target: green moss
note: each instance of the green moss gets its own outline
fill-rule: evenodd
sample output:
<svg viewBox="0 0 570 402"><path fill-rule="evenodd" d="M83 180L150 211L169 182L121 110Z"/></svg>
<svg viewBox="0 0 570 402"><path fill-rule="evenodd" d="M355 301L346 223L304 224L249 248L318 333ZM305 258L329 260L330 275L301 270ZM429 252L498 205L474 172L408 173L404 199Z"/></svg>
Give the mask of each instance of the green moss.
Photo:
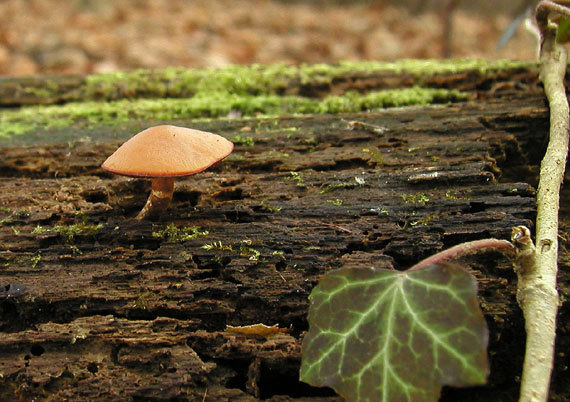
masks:
<svg viewBox="0 0 570 402"><path fill-rule="evenodd" d="M265 154L265 158L271 158L276 157L282 159L289 158L290 156L290 154L282 152L280 152L275 149L271 149L270 151ZM259 159L263 159L263 156L262 158Z"/></svg>
<svg viewBox="0 0 570 402"><path fill-rule="evenodd" d="M142 292L139 291L139 295L138 296L133 302L131 306L131 308L135 309L146 310L150 305L155 298L156 300L156 295L147 289L146 291Z"/></svg>
<svg viewBox="0 0 570 402"><path fill-rule="evenodd" d="M279 127L275 129L264 130L266 134L267 133L283 133L287 132L290 133L288 138L290 138L292 132L293 133L298 131L300 130L296 127Z"/></svg>
<svg viewBox="0 0 570 402"><path fill-rule="evenodd" d="M38 254L34 254L31 258L30 256L31 267L32 269L36 268L39 263L41 260L41 255L38 251Z"/></svg>
<svg viewBox="0 0 570 402"><path fill-rule="evenodd" d="M429 200L428 196L426 194L422 193L416 193L414 194L402 194L401 196L402 200L406 203L413 204L425 205Z"/></svg>
<svg viewBox="0 0 570 402"><path fill-rule="evenodd" d="M72 126L113 125L130 121L164 121L181 119L214 118L224 117L236 111L243 116L268 116L294 114L337 113L349 113L398 106L450 102L468 99L469 94L453 90L416 87L361 93L354 92L317 99L298 96L279 96L289 86L330 84L335 77L344 75L405 74L420 77L470 70L475 70L481 74L509 68L532 67L531 63L507 61L487 62L479 60L405 60L392 63L368 62L344 62L334 65L325 64L290 66L286 64L242 66L233 66L217 69L168 69L157 71L141 70L127 73L121 72L88 76L76 90L66 95L65 99L90 100L59 105L21 107L17 110L4 110L0 116L0 137L12 136L45 129L61 129ZM27 88L34 96L52 98L59 89L55 82L49 81L44 88Z"/></svg>
<svg viewBox="0 0 570 402"><path fill-rule="evenodd" d="M69 103L64 105L36 106L24 107L18 110L6 111L0 115L0 136L21 134L38 129L57 129L73 125L88 126L101 124L110 125L136 120L156 120L160 121L206 117L224 117L236 111L245 116L329 113L345 113L379 109L388 107L458 101L468 99L468 94L453 90L422 88L405 88L407 89L390 90L361 94L354 92L349 93L344 96L332 96L319 100L292 96L262 95L258 96L221 93L214 93L189 99L153 99L121 100L109 102L95 102Z"/></svg>
<svg viewBox="0 0 570 402"><path fill-rule="evenodd" d="M334 199L327 199L326 202L339 207L343 205L343 200L338 198Z"/></svg>
<svg viewBox="0 0 570 402"><path fill-rule="evenodd" d="M530 68L536 66L537 62L530 62L507 60L490 61L479 59L456 59L440 60L418 59L405 59L389 63L377 62L347 62L341 63L342 66L375 71L386 71L393 72L397 74L406 74L426 76L432 76L438 74L456 73L464 71L474 70L482 74L495 71L517 68Z"/></svg>
<svg viewBox="0 0 570 402"><path fill-rule="evenodd" d="M321 185L319 192L320 194L324 194L343 188L351 188L363 186L365 184L365 180L360 177L354 177L354 181L349 181L329 183L325 183Z"/></svg>
<svg viewBox="0 0 570 402"><path fill-rule="evenodd" d="M232 251L233 251L233 247L230 245L226 245L224 244L220 241L216 242L215 242L208 244L204 244L201 248L209 251L210 250Z"/></svg>
<svg viewBox="0 0 570 402"><path fill-rule="evenodd" d="M267 208L270 212L277 212L281 211L282 207L273 205L267 204L266 200L262 200L260 203L263 207Z"/></svg>
<svg viewBox="0 0 570 402"><path fill-rule="evenodd" d="M369 154L371 158L376 164L380 166L384 166L385 165L385 161L381 154L379 152L372 150L368 148L364 148L361 150L365 153Z"/></svg>
<svg viewBox="0 0 570 402"><path fill-rule="evenodd" d="M47 229L41 226L42 225L37 225L31 233L34 234L43 234L49 232L49 229Z"/></svg>
<svg viewBox="0 0 570 402"><path fill-rule="evenodd" d="M285 177L284 180L288 181L292 181L296 183L297 187L304 188L306 187L304 180L298 172L291 171L289 177Z"/></svg>
<svg viewBox="0 0 570 402"><path fill-rule="evenodd" d="M466 190L448 190L445 194L445 198L449 200L471 200L472 198L469 194L472 192L468 189Z"/></svg>
<svg viewBox="0 0 570 402"><path fill-rule="evenodd" d="M94 235L98 231L103 228L102 224L93 225L95 224L89 224L85 222L75 224L67 225L57 225L52 228L53 232L56 233L63 238L66 243L72 243L76 235L81 235L90 236Z"/></svg>
<svg viewBox="0 0 570 402"><path fill-rule="evenodd" d="M258 261L261 254L258 250L250 246L254 243L251 240L247 239L246 240L242 240L240 243L240 255L243 256L247 256L250 261Z"/></svg>
<svg viewBox="0 0 570 402"><path fill-rule="evenodd" d="M348 113L392 107L452 102L465 100L469 98L469 94L454 90L413 87L411 88L396 89L372 92L363 95L356 92L349 92L341 96L330 96L321 101L316 111L318 113Z"/></svg>
<svg viewBox="0 0 570 402"><path fill-rule="evenodd" d="M192 69L172 68L161 70L140 70L129 72L119 72L99 74L88 76L79 92L82 99L117 99L121 97L187 97L205 93L222 92L245 95L275 94L295 83L302 85L317 85L328 84L336 77L348 74L369 75L382 73L407 74L414 76L428 77L437 74L455 73L468 70L474 70L481 74L512 68L530 68L536 64L527 62L509 61L461 60L403 60L389 63L373 61L343 62L334 65L321 64L293 66L282 63L267 65L257 65L245 66L237 65L220 68Z"/></svg>
<svg viewBox="0 0 570 402"><path fill-rule="evenodd" d="M239 242L239 252L240 256L244 257L248 257L248 260L253 261L258 261L261 256L261 252L256 249L252 247L253 243L250 239L246 239ZM232 245L224 244L220 241L217 241L209 244L204 244L201 248L209 251L213 250L230 252L234 251L234 247ZM278 252L274 252L273 255L282 255ZM215 256L214 259L220 258L219 256Z"/></svg>
<svg viewBox="0 0 570 402"><path fill-rule="evenodd" d="M179 243L194 239L200 236L204 236L208 235L208 231L200 231L198 227L194 226L177 228L174 224L170 224L163 229L157 230L152 232L152 236L156 238L160 238L168 242Z"/></svg>
<svg viewBox="0 0 570 402"><path fill-rule="evenodd" d="M42 87L31 86L27 86L22 88L22 92L28 96L32 96L38 98L46 99L55 98L59 94L61 90L59 86L56 81L47 79L49 80L42 81Z"/></svg>
<svg viewBox="0 0 570 402"><path fill-rule="evenodd" d="M253 137L249 136L245 137L239 136L241 135L237 135L232 138L232 142L235 144L237 144L247 146L254 146L255 144Z"/></svg>
<svg viewBox="0 0 570 402"><path fill-rule="evenodd" d="M408 222L409 226L413 227L414 226L423 225L421 226L426 226L431 222L438 219L438 216L434 215L430 215L416 220L412 220Z"/></svg>

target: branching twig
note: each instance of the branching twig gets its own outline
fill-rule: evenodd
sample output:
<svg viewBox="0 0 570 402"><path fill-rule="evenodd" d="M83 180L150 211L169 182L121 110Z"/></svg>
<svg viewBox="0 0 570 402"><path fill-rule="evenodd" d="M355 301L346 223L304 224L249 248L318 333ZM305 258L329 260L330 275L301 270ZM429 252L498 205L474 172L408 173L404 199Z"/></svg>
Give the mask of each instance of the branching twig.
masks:
<svg viewBox="0 0 570 402"><path fill-rule="evenodd" d="M536 247L535 251L528 232L515 234L513 241L523 246L520 255L524 257L517 268L518 282L517 299L524 314L527 337L520 396L520 401L547 401L553 361L558 297L556 285L558 246L558 226L559 192L563 178L568 146L569 110L563 82L567 65L567 54L565 48L556 42L556 34L557 26L549 19L552 11L568 15L568 9L549 1L541 1L537 8L537 22L541 32L540 69L540 76L550 107L550 140L541 166L537 198ZM534 264L529 264L529 254L534 256Z"/></svg>

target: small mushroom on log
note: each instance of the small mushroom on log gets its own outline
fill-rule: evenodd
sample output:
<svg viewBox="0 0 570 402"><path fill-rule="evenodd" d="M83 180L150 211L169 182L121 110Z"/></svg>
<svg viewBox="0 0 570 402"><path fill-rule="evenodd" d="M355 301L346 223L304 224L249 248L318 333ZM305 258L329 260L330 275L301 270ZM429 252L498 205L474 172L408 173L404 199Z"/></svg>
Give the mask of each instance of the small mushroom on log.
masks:
<svg viewBox="0 0 570 402"><path fill-rule="evenodd" d="M197 130L169 125L162 125L149 128L137 134L122 145L102 164L102 168L116 174L133 177L152 178L152 190L147 202L136 218L138 220L155 218L165 211L168 207L172 198L174 187L174 178L196 174L208 168L225 158L232 152L234 144L221 136Z"/></svg>

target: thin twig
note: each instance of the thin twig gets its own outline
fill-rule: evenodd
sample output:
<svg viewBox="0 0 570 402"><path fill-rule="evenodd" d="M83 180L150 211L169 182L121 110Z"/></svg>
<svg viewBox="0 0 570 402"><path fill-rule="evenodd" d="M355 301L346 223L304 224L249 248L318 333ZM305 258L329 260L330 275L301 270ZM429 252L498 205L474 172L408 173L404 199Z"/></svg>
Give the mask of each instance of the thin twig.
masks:
<svg viewBox="0 0 570 402"><path fill-rule="evenodd" d="M545 32L544 28L548 23L548 14L553 12L561 15L570 16L570 11L564 4L570 4L570 2L561 0L556 1L547 0L543 0L538 4L537 9L537 16L536 18L539 25L539 29L541 30L541 35ZM540 25L543 24L543 26Z"/></svg>
<svg viewBox="0 0 570 402"><path fill-rule="evenodd" d="M541 1L537 8L537 21L542 37L540 56L540 76L550 107L550 140L541 166L537 196L536 247L534 254L534 263L517 268L518 282L517 299L524 315L527 339L521 386L520 401L547 401L553 363L558 297L556 286L558 248L558 226L559 192L563 178L568 146L569 109L563 82L567 64L567 54L565 48L556 42L556 34L557 26L550 21L551 11L567 14L568 9L560 10L561 6L549 1ZM530 238L528 232L520 238Z"/></svg>

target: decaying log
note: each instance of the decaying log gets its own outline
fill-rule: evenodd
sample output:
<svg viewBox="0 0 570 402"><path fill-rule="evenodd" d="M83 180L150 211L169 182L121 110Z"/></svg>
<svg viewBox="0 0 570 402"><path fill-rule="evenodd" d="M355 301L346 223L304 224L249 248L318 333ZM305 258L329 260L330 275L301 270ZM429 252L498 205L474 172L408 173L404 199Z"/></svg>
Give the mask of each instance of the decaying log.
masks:
<svg viewBox="0 0 570 402"><path fill-rule="evenodd" d="M541 93L448 105L394 109L372 113L203 122L176 122L249 141L238 142L232 156L206 173L178 180L171 208L159 222L141 222L133 219L148 195L148 182L111 176L98 167L121 141L100 141L88 131L91 141L3 147L0 168L0 400L276 400L339 400L331 390L312 388L298 381L302 337L307 328L308 295L322 274L339 267L383 266L404 269L435 252L464 241L492 237L507 239L513 225L533 226L535 168L546 143L548 116ZM516 399L524 345L524 326L515 298L515 277L507 260L495 254L470 257L465 261L480 281L480 299L490 327L491 376L488 385L474 391L445 389L442 400L469 400ZM257 323L276 324L288 331L267 337L226 332L226 325L248 325ZM556 395L570 396L564 355L558 359L552 387ZM568 346L568 308L561 308L560 353ZM568 295L567 255L561 256L561 293ZM568 236L560 242L568 246Z"/></svg>

